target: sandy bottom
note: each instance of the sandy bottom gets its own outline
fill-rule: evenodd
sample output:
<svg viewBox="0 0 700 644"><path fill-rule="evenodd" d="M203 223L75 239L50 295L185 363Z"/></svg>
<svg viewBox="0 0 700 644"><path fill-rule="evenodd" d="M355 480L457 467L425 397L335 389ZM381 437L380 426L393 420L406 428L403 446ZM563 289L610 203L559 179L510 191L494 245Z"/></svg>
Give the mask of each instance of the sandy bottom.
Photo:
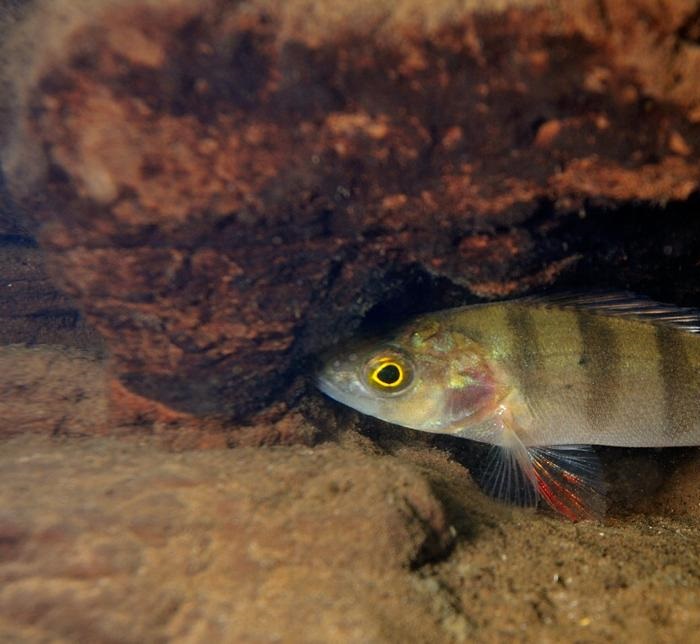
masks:
<svg viewBox="0 0 700 644"><path fill-rule="evenodd" d="M291 641L395 642L462 641L691 642L700 630L700 459L695 451L669 470L664 472L664 454L617 455L619 490L626 475L629 487L606 520L574 524L539 511L506 507L481 495L465 468L450 452L417 439L398 440L391 431L378 442L348 428L333 441L313 447L244 448L173 453L148 440L48 437L32 433L3 439L0 445L0 642ZM640 497L629 483L638 471L657 472L657 493Z"/></svg>

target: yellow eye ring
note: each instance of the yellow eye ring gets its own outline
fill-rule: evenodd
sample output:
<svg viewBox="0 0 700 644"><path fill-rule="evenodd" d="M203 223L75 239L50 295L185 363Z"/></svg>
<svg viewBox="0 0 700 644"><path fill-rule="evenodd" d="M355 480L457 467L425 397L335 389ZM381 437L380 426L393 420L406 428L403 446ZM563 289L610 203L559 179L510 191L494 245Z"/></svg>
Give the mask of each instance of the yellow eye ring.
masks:
<svg viewBox="0 0 700 644"><path fill-rule="evenodd" d="M381 388L387 388L391 389L400 387L404 383L406 376L404 369L399 363L389 358L385 358L380 361L370 374L370 380Z"/></svg>
<svg viewBox="0 0 700 644"><path fill-rule="evenodd" d="M367 386L377 393L389 396L406 392L414 380L414 367L409 357L392 350L385 353L381 353L370 358L365 365L363 379Z"/></svg>

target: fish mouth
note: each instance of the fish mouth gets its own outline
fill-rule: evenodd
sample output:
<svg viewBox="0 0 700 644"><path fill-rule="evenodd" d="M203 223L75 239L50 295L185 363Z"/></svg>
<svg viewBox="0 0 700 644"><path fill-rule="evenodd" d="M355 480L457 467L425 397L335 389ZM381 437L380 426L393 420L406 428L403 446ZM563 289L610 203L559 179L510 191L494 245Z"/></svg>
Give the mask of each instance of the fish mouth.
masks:
<svg viewBox="0 0 700 644"><path fill-rule="evenodd" d="M348 393L346 392L329 378L321 373L317 373L314 379L314 384L321 392L329 397L342 403L348 405Z"/></svg>
<svg viewBox="0 0 700 644"><path fill-rule="evenodd" d="M322 372L319 371L314 375L313 380L313 384L323 393L332 397L334 397L332 393L336 388L329 380L328 378L323 376Z"/></svg>
<svg viewBox="0 0 700 644"><path fill-rule="evenodd" d="M366 408L372 408L372 401L368 398L367 393L359 383L351 381L347 383L339 382L336 377L330 377L326 375L322 371L316 374L314 381L315 386L325 395L338 402L349 407L365 413L372 413L372 410L365 411Z"/></svg>

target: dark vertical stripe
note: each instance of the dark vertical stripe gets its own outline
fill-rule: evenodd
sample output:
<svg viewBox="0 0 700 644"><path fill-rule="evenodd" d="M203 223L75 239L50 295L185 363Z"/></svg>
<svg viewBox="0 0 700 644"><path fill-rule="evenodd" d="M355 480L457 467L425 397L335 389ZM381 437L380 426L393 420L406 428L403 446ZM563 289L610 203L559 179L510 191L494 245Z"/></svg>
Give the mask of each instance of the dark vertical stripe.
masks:
<svg viewBox="0 0 700 644"><path fill-rule="evenodd" d="M507 307L507 323L512 339L513 364L516 372L516 376L526 397L531 397L539 393L542 385L542 357L538 342L535 321L531 310L523 306L514 305Z"/></svg>
<svg viewBox="0 0 700 644"><path fill-rule="evenodd" d="M582 352L579 364L584 369L587 386L587 394L585 407L589 426L593 431L597 427L603 428L616 421L616 414L622 393L620 353L619 342L612 323L606 317L577 310L577 320L582 343Z"/></svg>
<svg viewBox="0 0 700 644"><path fill-rule="evenodd" d="M659 365L663 384L665 419L664 432L666 436L672 439L679 437L693 430L694 426L692 418L697 405L696 375L686 350L683 333L669 326L658 326L656 330L656 338L660 359Z"/></svg>

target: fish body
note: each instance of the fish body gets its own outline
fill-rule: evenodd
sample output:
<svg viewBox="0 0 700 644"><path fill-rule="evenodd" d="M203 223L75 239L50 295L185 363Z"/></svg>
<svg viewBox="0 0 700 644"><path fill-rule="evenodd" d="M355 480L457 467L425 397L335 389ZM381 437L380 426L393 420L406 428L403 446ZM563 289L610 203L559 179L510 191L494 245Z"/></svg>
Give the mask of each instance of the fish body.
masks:
<svg viewBox="0 0 700 644"><path fill-rule="evenodd" d="M593 451L582 446L598 444L633 447L691 446L700 444L700 338L697 312L632 298L627 293L590 296L568 296L546 299L534 298L456 308L419 317L379 341L355 343L328 356L317 380L322 391L349 406L392 423L424 431L454 435L492 444L499 449L490 486L497 496L514 500L517 478L561 512L575 519L600 513L592 510L602 493L601 473Z"/></svg>

